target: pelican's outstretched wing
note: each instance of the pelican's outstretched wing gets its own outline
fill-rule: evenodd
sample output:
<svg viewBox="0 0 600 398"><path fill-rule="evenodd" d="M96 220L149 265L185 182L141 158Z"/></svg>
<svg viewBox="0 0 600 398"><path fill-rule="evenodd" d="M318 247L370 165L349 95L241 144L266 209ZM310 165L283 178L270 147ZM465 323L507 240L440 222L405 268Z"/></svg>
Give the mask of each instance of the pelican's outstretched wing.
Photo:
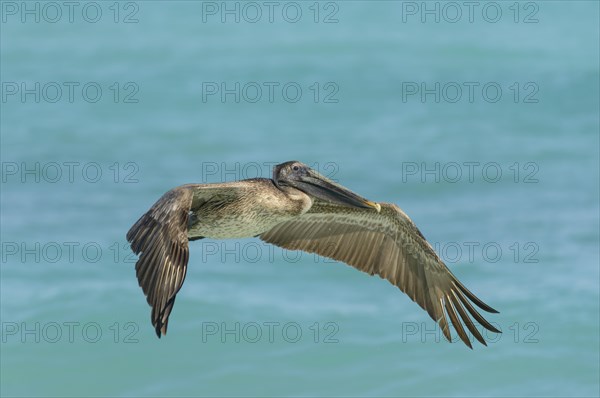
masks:
<svg viewBox="0 0 600 398"><path fill-rule="evenodd" d="M451 342L448 316L463 342L472 348L459 316L477 340L487 345L467 313L489 330L500 333L476 311L471 302L487 312L498 313L479 299L458 281L437 255L421 233L407 215L394 204L381 204L381 211L344 207L317 200L309 211L300 217L277 225L260 236L262 240L290 250L303 250L344 262L372 275L376 274L398 287L425 310L440 326L445 337Z"/></svg>
<svg viewBox="0 0 600 398"><path fill-rule="evenodd" d="M152 309L151 320L157 335L166 334L169 315L173 307L176 296L184 281L189 257L187 228L189 213L192 204L193 192L189 187L182 186L173 189L164 194L131 228L127 234L127 239L131 244L133 252L140 255L136 265L136 274L140 285Z"/></svg>
<svg viewBox="0 0 600 398"><path fill-rule="evenodd" d="M177 187L167 192L131 227L126 236L134 253L140 255L136 264L136 275L149 304L152 308L151 320L157 335L166 334L168 319L173 307L176 295L184 282L189 257L188 242L188 233L190 213L210 203L214 204L226 198L240 194L238 190L234 184L225 183L223 184L190 184Z"/></svg>

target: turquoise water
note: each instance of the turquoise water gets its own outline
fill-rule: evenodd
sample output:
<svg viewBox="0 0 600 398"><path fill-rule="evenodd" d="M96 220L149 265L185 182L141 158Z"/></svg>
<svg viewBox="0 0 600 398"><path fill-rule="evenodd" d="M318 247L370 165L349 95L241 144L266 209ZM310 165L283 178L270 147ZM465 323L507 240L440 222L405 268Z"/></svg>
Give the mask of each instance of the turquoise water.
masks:
<svg viewBox="0 0 600 398"><path fill-rule="evenodd" d="M3 1L1 30L2 132L1 396L316 396L599 396L599 8L597 2L477 2L471 18L468 7L432 2L279 2L273 13L262 3L158 1L75 3L71 23L68 9L45 3L24 3ZM132 224L164 192L177 184L269 176L273 163L300 159L370 199L397 203L411 216L457 276L479 296L501 312L488 318L505 332L473 350L445 342L427 315L403 294L385 282L328 260L272 248L256 240L192 242L189 272L171 318L168 335L158 341L148 319L150 311L135 278L133 261L123 236ZM239 11L239 23L221 7Z"/></svg>

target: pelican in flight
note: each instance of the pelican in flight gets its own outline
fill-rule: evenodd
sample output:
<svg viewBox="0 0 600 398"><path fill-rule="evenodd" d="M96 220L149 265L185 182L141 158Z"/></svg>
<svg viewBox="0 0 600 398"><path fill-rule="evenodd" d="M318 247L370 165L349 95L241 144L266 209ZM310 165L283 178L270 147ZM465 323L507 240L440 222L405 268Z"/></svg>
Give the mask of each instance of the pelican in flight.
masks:
<svg viewBox="0 0 600 398"><path fill-rule="evenodd" d="M409 217L396 205L369 201L321 175L301 162L291 161L277 165L273 172L273 179L258 178L226 183L181 185L165 193L128 231L127 238L134 253L139 255L135 268L138 281L152 309L151 320L157 335L166 334L169 316L173 308L176 296L184 281L189 257L188 242L204 238L216 239L258 237L264 241L289 250L301 250L344 262L371 275L377 274L399 288L428 313L431 318L438 323L445 337L451 342L450 323L467 346L472 347L464 325L481 344L488 345L468 314L488 330L499 333L472 305L491 313L498 313L465 287L448 269Z"/></svg>

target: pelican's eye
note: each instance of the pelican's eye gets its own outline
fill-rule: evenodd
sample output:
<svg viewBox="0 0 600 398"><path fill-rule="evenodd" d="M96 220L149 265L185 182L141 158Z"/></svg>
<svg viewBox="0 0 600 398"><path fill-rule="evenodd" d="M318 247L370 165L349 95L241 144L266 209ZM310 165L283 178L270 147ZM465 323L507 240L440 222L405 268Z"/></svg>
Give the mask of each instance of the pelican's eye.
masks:
<svg viewBox="0 0 600 398"><path fill-rule="evenodd" d="M293 171L299 171L299 166L297 165L295 165L292 167Z"/></svg>

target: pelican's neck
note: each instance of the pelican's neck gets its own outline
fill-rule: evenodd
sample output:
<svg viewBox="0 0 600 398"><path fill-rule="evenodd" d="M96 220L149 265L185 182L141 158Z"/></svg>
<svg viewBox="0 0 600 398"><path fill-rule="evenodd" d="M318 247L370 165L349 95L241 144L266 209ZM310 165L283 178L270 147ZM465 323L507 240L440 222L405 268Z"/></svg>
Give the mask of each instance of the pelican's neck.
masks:
<svg viewBox="0 0 600 398"><path fill-rule="evenodd" d="M312 198L308 195L300 190L293 187L288 186L276 185L279 190L284 194L289 201L292 206L299 215L306 213L312 206L313 202Z"/></svg>

